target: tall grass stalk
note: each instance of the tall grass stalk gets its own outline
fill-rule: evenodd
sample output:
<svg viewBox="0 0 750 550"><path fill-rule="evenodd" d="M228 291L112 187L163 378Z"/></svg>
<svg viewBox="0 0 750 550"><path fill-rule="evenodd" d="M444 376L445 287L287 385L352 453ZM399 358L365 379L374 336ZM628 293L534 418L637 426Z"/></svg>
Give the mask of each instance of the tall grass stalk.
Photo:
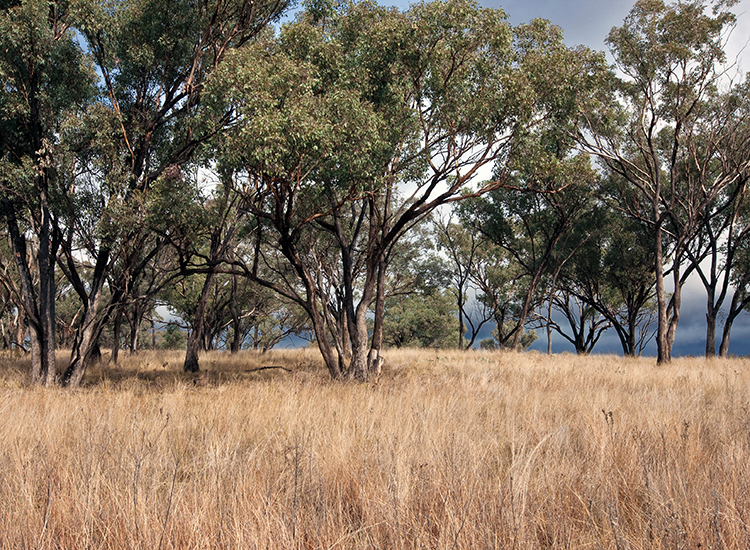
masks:
<svg viewBox="0 0 750 550"><path fill-rule="evenodd" d="M201 359L206 371L197 377L181 373L180 354L146 353L92 370L79 391L37 388L25 384L23 358L0 357L0 548L132 548L155 549L218 548L441 548L610 548L750 548L750 361L743 359L678 359L660 368L653 360L610 357L412 350L390 352L382 378L371 384L331 382L318 356L307 349L266 353L208 354ZM254 370L267 365L285 369Z"/></svg>

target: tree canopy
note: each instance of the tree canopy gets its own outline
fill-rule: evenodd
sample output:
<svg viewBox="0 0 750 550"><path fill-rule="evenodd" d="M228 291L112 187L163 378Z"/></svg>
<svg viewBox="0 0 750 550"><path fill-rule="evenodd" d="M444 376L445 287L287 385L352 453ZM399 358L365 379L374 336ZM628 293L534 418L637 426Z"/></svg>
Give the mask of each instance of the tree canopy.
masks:
<svg viewBox="0 0 750 550"><path fill-rule="evenodd" d="M380 372L383 346L473 346L495 326L491 347L524 349L542 328L560 334L580 353L591 353L605 329L616 332L624 354L640 354L655 329L659 363L671 359L686 278L695 273L707 292L706 354L716 353L716 324L727 307L719 354L727 354L732 323L750 301L746 263L750 85L729 76L724 51L726 33L735 22L731 2L638 0L621 26L612 29L606 40L615 63L609 66L603 53L564 44L561 29L542 19L513 27L501 9L484 8L469 0L434 0L401 11L369 2L307 2L292 20L277 24L288 6L284 0L67 2L26 1L0 3L0 219L0 325L3 343L31 353L33 383L77 386L104 345L136 352L159 333L173 347L185 329L187 371L198 371L200 349L273 346L289 334L314 340L332 377L366 380ZM64 371L54 360L59 345L72 348Z"/></svg>

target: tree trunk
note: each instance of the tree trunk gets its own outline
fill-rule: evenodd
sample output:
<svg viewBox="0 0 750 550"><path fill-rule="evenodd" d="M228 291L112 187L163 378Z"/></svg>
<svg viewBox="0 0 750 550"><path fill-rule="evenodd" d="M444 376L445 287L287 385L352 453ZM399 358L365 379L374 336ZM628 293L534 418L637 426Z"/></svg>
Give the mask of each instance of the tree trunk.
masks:
<svg viewBox="0 0 750 550"><path fill-rule="evenodd" d="M677 327L680 319L681 305L681 294L683 285L680 279L680 271L677 264L679 260L679 256L676 252L673 268L674 291L670 303L671 317L670 315L667 337L667 342L670 359L671 361L671 351L673 347L676 336Z"/></svg>
<svg viewBox="0 0 750 550"><path fill-rule="evenodd" d="M81 326L77 334L71 353L71 359L68 367L62 377L62 385L68 387L76 387L80 384L86 369L92 361L96 359L96 351L98 347L98 339L101 328L101 324L96 322L99 302L99 298L95 298L93 303L91 303L84 314Z"/></svg>
<svg viewBox="0 0 750 550"><path fill-rule="evenodd" d="M550 291L548 302L548 316L546 324L547 342L547 355L552 355L552 349L551 336L552 332L551 325L552 303L553 297ZM573 327L573 330L576 342L576 353L579 354L579 350L578 339L577 335L575 331L575 327Z"/></svg>
<svg viewBox="0 0 750 550"><path fill-rule="evenodd" d="M628 310L628 333L626 336L627 347L624 351L624 355L631 357L635 357L636 353L636 342L637 320L637 315L633 314Z"/></svg>
<svg viewBox="0 0 750 550"><path fill-rule="evenodd" d="M707 326L705 356L708 357L715 357L716 353L716 332L717 312L713 306L712 300L709 300L709 307L706 316Z"/></svg>
<svg viewBox="0 0 750 550"><path fill-rule="evenodd" d="M330 375L332 379L337 380L341 379L345 370L343 359L340 355L336 356L334 353L326 334L325 321L322 315L318 310L316 301L312 292L314 292L311 286L307 284L308 297L305 308L313 324L313 328L316 338L317 344Z"/></svg>
<svg viewBox="0 0 750 550"><path fill-rule="evenodd" d="M464 308L464 304L462 288L459 287L457 290L458 294L458 336L458 350L464 350L464 316L463 312Z"/></svg>
<svg viewBox="0 0 750 550"><path fill-rule="evenodd" d="M231 343L231 354L234 355L240 351L242 341L242 337L240 323L239 306L237 296L237 274L232 274L232 287L231 304L233 335L233 339Z"/></svg>
<svg viewBox="0 0 750 550"><path fill-rule="evenodd" d="M103 247L99 252L88 296L82 288L78 293L84 298L85 310L71 352L71 360L62 378L62 384L67 387L77 387L81 381L89 364L95 359L98 348L98 340L104 325L108 318L108 314L104 314L104 318L98 318L109 257L109 252ZM109 303L117 308L116 303Z"/></svg>
<svg viewBox="0 0 750 550"><path fill-rule="evenodd" d="M42 329L42 362L44 366L43 373L45 386L50 386L54 384L57 378L55 353L56 352L55 278L54 273L57 244L51 235L51 222L49 210L47 203L46 188L41 194L41 225L39 249L39 271L40 285L39 312Z"/></svg>
<svg viewBox="0 0 750 550"><path fill-rule="evenodd" d="M140 350L140 328L142 324L148 308L147 302L140 300L136 300L132 306L132 313L129 322L130 328L129 349L130 355L136 355Z"/></svg>
<svg viewBox="0 0 750 550"><path fill-rule="evenodd" d="M726 357L728 353L731 329L734 321L739 314L743 311L744 293L742 290L736 290L733 295L729 311L723 327L722 335L722 339L719 350L719 357ZM745 284L745 280L741 280L738 284L739 289L744 288Z"/></svg>
<svg viewBox="0 0 750 550"><path fill-rule="evenodd" d="M117 365L119 353L120 347L120 340L122 320L122 309L119 307L115 316L113 328L113 340L111 353L110 362Z"/></svg>
<svg viewBox="0 0 750 550"><path fill-rule="evenodd" d="M139 350L139 341L140 325L141 321L139 320L138 313L134 307L132 319L130 325L129 352L131 356L137 354Z"/></svg>
<svg viewBox="0 0 750 550"><path fill-rule="evenodd" d="M382 260L378 272L377 286L375 302L374 323L371 345L368 361L368 371L372 374L376 376L380 375L384 361L381 353L383 341L383 326L385 314L385 295L386 263Z"/></svg>
<svg viewBox="0 0 750 550"><path fill-rule="evenodd" d="M185 372L195 373L200 372L198 354L203 341L207 303L215 281L215 273L211 272L206 277L196 309L193 318L193 323L187 340L184 367Z"/></svg>
<svg viewBox="0 0 750 550"><path fill-rule="evenodd" d="M531 309L531 305L533 297L540 280L542 271L546 266L542 265L533 277L527 290L521 312L519 318L517 331L514 334L511 347L513 351L521 351L521 339L527 319Z"/></svg>
<svg viewBox="0 0 750 550"><path fill-rule="evenodd" d="M671 350L668 344L668 325L666 295L664 284L662 232L661 222L657 222L654 235L655 241L655 285L658 311L657 342L657 364L664 364L671 362ZM658 206L654 209L658 217Z"/></svg>
<svg viewBox="0 0 750 550"><path fill-rule="evenodd" d="M49 251L48 247L40 248L37 260L39 266L40 279L47 279L45 286L45 293L48 298L37 300L31 273L28 262L26 239L20 232L17 221L15 207L9 200L2 200L2 209L5 215L11 244L11 248L19 275L21 304L25 318L28 324L31 358L30 379L33 384L50 385L54 382L56 374L54 347L54 312L52 316L52 324L48 323L50 316L48 312L44 315L44 322L40 311L42 306L54 308L54 299L50 304L49 295L50 289L54 294L54 277L50 288L50 281L44 274L48 274L50 270L49 258L42 258L42 250ZM51 326L53 330L52 334L44 334ZM52 345L51 353L46 349ZM43 272L42 265L46 268Z"/></svg>

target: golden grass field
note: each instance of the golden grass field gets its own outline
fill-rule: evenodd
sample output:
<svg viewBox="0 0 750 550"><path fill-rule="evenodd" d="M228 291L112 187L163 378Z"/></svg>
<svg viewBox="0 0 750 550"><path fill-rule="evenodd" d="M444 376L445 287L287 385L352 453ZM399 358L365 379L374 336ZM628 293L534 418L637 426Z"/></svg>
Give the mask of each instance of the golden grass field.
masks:
<svg viewBox="0 0 750 550"><path fill-rule="evenodd" d="M23 359L0 356L0 548L81 549L401 548L746 549L750 547L750 360L680 359L658 368L653 359L625 359L617 357L411 350L389 352L385 372L374 384L330 382L317 353L309 350L203 355L201 377L181 374L181 353L145 353L91 370L78 390L30 388L25 382ZM264 365L284 366L293 372L277 369L248 372Z"/></svg>

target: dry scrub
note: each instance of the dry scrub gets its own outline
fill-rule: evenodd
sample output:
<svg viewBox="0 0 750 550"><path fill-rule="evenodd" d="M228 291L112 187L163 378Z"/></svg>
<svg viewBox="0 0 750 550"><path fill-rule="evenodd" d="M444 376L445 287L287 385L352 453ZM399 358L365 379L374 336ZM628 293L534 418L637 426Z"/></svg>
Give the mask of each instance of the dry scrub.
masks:
<svg viewBox="0 0 750 550"><path fill-rule="evenodd" d="M391 352L385 374L374 384L330 383L316 353L305 351L206 355L201 359L206 372L196 378L180 373L180 354L144 354L90 372L79 391L26 387L23 360L0 357L0 548L140 548L144 549L233 548L568 548L576 549L707 548L750 548L750 363L744 359L717 360L681 359L666 367L656 367L654 360L518 354L419 351Z"/></svg>

